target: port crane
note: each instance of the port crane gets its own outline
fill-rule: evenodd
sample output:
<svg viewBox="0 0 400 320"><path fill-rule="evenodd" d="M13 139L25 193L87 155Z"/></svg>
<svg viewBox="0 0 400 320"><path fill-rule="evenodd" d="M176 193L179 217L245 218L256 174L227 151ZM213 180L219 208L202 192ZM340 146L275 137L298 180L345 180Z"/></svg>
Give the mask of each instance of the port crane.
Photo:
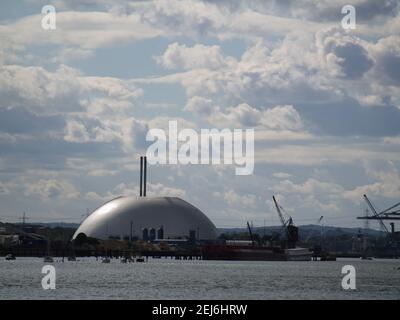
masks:
<svg viewBox="0 0 400 320"><path fill-rule="evenodd" d="M364 194L363 196L365 200L372 212L372 215L367 214L365 216L357 217L357 219L365 219L366 223L370 220L376 220L380 223L381 228L387 235L388 244L395 249L395 254L397 257L400 247L400 232L395 232L395 227L394 222L390 222L391 229L390 233L383 221L388 220L400 220L400 202L399 202L384 210L379 213L372 204L368 197Z"/></svg>
<svg viewBox="0 0 400 320"><path fill-rule="evenodd" d="M283 228L286 235L287 245L290 248L294 248L298 239L298 228L294 225L292 217L288 214L289 217L286 221L282 213L283 208L279 205L275 197L276 196L273 196L273 200L279 217Z"/></svg>
<svg viewBox="0 0 400 320"><path fill-rule="evenodd" d="M255 242L254 240L254 237L252 232L251 227L249 223L250 222L247 222L247 226L249 233L252 244L253 246Z"/></svg>
<svg viewBox="0 0 400 320"><path fill-rule="evenodd" d="M320 216L320 218L316 221L316 225L320 227L320 235L322 241L323 229L323 225L321 223L324 217L325 216ZM306 242L308 242L311 238L312 237L318 232L314 230L315 231L311 231L307 237L305 241Z"/></svg>
<svg viewBox="0 0 400 320"><path fill-rule="evenodd" d="M386 233L390 233L383 221L384 220L400 220L400 202L378 213L377 211L365 193L363 197L366 202L371 210L373 214L360 217L356 217L358 219L377 220L382 228ZM392 233L394 233L394 225L395 224L391 223L392 229Z"/></svg>

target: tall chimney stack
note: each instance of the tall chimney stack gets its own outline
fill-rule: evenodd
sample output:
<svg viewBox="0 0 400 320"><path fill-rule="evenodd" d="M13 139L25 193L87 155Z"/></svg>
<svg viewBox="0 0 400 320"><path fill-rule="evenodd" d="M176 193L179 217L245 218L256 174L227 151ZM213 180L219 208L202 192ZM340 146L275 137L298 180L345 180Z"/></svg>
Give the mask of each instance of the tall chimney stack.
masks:
<svg viewBox="0 0 400 320"><path fill-rule="evenodd" d="M143 174L143 156L141 156L140 159L140 197L142 197L142 192L143 178L142 180Z"/></svg>
<svg viewBox="0 0 400 320"><path fill-rule="evenodd" d="M147 158L146 156L142 157L144 158L144 176L143 181L144 179L143 186L143 196L146 197L146 192L147 176Z"/></svg>

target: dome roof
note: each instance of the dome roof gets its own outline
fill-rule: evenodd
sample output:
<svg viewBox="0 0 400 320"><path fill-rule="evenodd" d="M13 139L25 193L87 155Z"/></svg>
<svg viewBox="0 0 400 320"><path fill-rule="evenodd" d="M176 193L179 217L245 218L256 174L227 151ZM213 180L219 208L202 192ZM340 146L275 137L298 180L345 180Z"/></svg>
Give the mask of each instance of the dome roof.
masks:
<svg viewBox="0 0 400 320"><path fill-rule="evenodd" d="M122 237L129 237L132 222L133 235L142 239L142 228L157 229L162 226L164 231L164 238L173 238L185 236L189 236L189 230L195 230L197 239L208 240L216 239L217 235L217 229L204 213L189 203L177 197L118 197L106 203L97 209L89 216L84 220L73 236L74 240L78 234L83 233L87 236L100 239L107 239L111 236Z"/></svg>

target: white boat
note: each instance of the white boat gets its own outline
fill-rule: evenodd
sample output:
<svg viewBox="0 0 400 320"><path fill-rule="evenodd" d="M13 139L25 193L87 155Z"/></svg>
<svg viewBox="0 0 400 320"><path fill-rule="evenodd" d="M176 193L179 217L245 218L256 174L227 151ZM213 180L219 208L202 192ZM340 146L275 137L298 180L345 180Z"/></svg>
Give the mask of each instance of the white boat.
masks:
<svg viewBox="0 0 400 320"><path fill-rule="evenodd" d="M373 260L373 258L371 257L366 256L362 256L361 259L362 260Z"/></svg>
<svg viewBox="0 0 400 320"><path fill-rule="evenodd" d="M50 256L45 256L43 260L44 262L49 263L53 263L54 261L54 259Z"/></svg>
<svg viewBox="0 0 400 320"><path fill-rule="evenodd" d="M102 263L110 263L111 261L109 257L105 257L102 259Z"/></svg>
<svg viewBox="0 0 400 320"><path fill-rule="evenodd" d="M5 256L5 260L15 260L16 259L14 255L12 254L8 254Z"/></svg>
<svg viewBox="0 0 400 320"><path fill-rule="evenodd" d="M312 256L312 252L307 248L292 248L290 249L286 249L285 251L287 259L287 261L310 261Z"/></svg>

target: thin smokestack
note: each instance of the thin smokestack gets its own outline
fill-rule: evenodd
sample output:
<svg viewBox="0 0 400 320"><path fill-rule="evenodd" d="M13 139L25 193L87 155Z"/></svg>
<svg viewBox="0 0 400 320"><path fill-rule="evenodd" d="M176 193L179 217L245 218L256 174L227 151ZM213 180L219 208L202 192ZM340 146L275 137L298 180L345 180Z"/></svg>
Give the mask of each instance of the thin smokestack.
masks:
<svg viewBox="0 0 400 320"><path fill-rule="evenodd" d="M147 158L146 156L142 157L144 158L144 176L143 181L144 179L143 186L143 196L146 197L146 191L147 175Z"/></svg>
<svg viewBox="0 0 400 320"><path fill-rule="evenodd" d="M143 156L141 156L140 159L140 197L142 197L142 191L143 179L142 181L143 173Z"/></svg>

